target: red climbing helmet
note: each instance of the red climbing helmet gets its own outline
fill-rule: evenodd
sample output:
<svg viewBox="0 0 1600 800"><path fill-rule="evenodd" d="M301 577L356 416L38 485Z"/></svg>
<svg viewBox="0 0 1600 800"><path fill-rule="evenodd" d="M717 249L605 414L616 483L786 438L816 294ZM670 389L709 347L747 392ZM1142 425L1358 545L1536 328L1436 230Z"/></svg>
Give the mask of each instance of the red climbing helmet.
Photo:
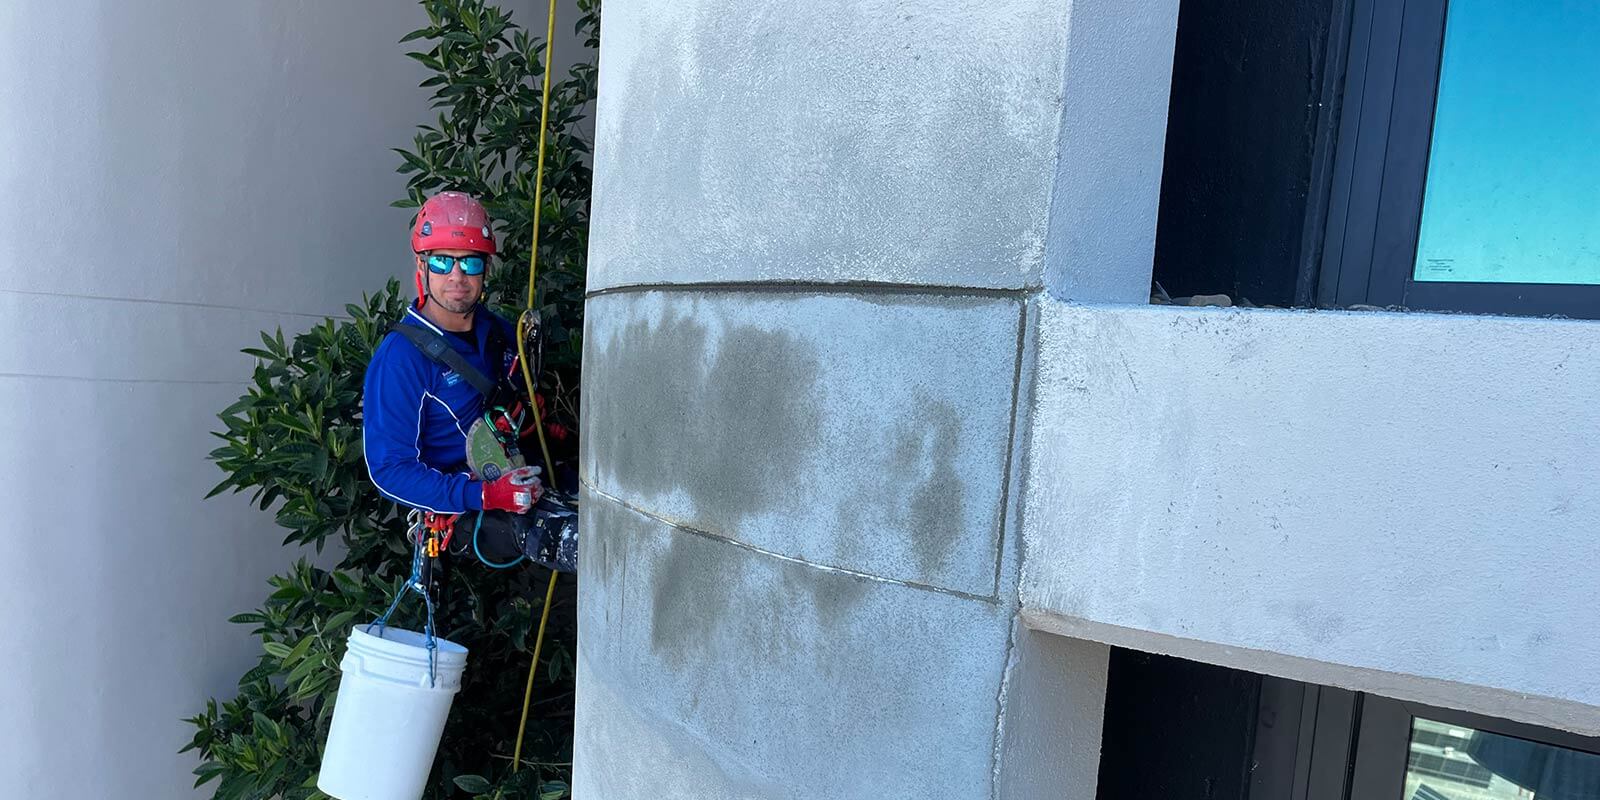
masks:
<svg viewBox="0 0 1600 800"><path fill-rule="evenodd" d="M483 206L472 196L456 191L444 191L430 197L423 203L414 223L411 235L412 250L418 253L439 249L457 249L477 251L489 255L496 254L496 245L489 216Z"/></svg>

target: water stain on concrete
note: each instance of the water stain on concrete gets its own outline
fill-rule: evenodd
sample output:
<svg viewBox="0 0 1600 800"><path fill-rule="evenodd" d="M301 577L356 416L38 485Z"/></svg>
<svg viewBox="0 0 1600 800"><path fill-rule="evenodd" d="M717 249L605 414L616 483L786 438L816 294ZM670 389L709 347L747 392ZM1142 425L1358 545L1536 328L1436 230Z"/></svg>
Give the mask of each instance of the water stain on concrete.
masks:
<svg viewBox="0 0 1600 800"><path fill-rule="evenodd" d="M966 489L956 461L961 432L961 421L956 408L949 403L919 398L921 412L898 426L892 435L890 468L886 474L885 494L905 496L905 527L910 538L910 548L925 574L937 573L948 564L954 545L962 534L966 512Z"/></svg>
<svg viewBox="0 0 1600 800"><path fill-rule="evenodd" d="M632 318L607 337L603 357L590 360L594 366L585 377L589 452L605 452L605 461L592 466L610 483L644 494L684 493L696 503L695 525L722 532L737 530L740 520L791 499L793 493L807 489L794 484L795 475L817 446L819 358L816 345L790 333L751 326L731 326L717 335L694 317L669 310L659 322Z"/></svg>
<svg viewBox="0 0 1600 800"><path fill-rule="evenodd" d="M731 544L680 532L673 532L647 583L651 588L650 649L674 670L692 669L725 655L789 670L810 642L829 638L849 625L850 612L867 595L867 581L788 562L758 563L763 557ZM814 611L815 629L807 622Z"/></svg>
<svg viewBox="0 0 1600 800"><path fill-rule="evenodd" d="M749 598L734 598L733 588L743 583L742 564L724 552L728 548L684 534L670 534L667 549L655 566L649 583L652 593L650 624L650 649L675 669L681 669L698 656L703 658L714 645L724 621L749 618L744 612L733 608L733 604L748 605Z"/></svg>

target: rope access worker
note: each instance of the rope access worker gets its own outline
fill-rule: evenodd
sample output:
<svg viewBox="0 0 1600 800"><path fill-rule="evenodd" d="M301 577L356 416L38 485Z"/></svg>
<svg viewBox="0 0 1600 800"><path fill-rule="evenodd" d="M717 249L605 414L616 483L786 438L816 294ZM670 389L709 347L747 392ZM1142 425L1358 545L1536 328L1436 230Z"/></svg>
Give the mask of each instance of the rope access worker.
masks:
<svg viewBox="0 0 1600 800"><path fill-rule="evenodd" d="M431 558L470 552L490 566L505 567L525 558L560 571L572 572L576 569L577 519L568 502L540 482L538 468L522 464L520 439L536 424L519 376L515 327L483 305L488 268L497 246L485 207L468 194L446 191L432 196L422 205L411 231L417 298L376 349L365 374L363 410L364 453L372 482L383 496L420 514Z"/></svg>

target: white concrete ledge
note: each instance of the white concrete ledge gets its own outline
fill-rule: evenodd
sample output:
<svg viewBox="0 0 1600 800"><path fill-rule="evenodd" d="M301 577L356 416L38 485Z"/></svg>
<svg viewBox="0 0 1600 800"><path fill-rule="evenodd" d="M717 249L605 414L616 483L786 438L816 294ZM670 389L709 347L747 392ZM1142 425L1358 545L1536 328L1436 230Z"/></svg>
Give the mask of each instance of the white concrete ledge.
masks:
<svg viewBox="0 0 1600 800"><path fill-rule="evenodd" d="M1446 315L1073 306L1042 301L1038 373L1024 499L1022 601L1031 624L1074 636L1589 732L1600 732L1600 340L1600 323Z"/></svg>

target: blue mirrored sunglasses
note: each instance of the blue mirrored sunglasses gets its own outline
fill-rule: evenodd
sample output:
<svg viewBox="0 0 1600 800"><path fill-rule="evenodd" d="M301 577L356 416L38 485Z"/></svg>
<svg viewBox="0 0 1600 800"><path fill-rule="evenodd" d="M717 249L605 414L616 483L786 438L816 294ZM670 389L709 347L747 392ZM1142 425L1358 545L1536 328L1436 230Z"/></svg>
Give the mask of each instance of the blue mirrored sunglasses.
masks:
<svg viewBox="0 0 1600 800"><path fill-rule="evenodd" d="M433 274L442 275L449 275L458 263L464 276L479 276L485 273L488 259L482 255L452 256L429 253L425 258L428 270Z"/></svg>

